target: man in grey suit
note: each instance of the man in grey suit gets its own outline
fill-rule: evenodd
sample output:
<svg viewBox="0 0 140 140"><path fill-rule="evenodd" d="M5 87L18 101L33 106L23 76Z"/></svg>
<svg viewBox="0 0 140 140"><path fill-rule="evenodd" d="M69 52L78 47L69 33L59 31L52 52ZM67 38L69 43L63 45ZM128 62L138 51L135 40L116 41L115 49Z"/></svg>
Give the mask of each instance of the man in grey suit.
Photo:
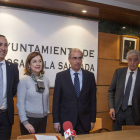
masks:
<svg viewBox="0 0 140 140"><path fill-rule="evenodd" d="M108 97L109 105L110 113L109 111L110 116L113 121L113 130L116 131L122 130L122 126L125 125L134 125L138 123L135 121L138 116L135 115L137 111L136 109L138 105L139 104L135 104L135 101L137 101L137 97L136 92L137 89L140 85L140 70L138 67L138 65L140 61L140 52L136 50L131 50L127 53L127 57L128 67L121 68L117 69L116 70L113 77L112 82L108 91Z"/></svg>
<svg viewBox="0 0 140 140"><path fill-rule="evenodd" d="M76 134L88 134L90 130L94 127L94 124L96 120L96 85L94 75L93 73L86 70L81 69L83 54L79 49L72 49L69 54L69 58L68 58L70 65L71 63L71 68L67 70L57 73L56 77L55 84L53 99L53 118L54 128L56 132L57 132L61 131L62 135L64 131L62 126L65 121L69 121L72 123L73 127L76 132Z"/></svg>

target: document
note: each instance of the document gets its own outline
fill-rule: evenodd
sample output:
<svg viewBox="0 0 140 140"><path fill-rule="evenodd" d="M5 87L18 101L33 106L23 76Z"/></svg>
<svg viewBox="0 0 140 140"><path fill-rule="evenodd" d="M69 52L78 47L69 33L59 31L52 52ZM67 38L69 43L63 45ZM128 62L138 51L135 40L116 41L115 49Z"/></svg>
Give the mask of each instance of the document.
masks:
<svg viewBox="0 0 140 140"><path fill-rule="evenodd" d="M59 140L61 139L57 136L53 136L41 135L35 135L35 140Z"/></svg>

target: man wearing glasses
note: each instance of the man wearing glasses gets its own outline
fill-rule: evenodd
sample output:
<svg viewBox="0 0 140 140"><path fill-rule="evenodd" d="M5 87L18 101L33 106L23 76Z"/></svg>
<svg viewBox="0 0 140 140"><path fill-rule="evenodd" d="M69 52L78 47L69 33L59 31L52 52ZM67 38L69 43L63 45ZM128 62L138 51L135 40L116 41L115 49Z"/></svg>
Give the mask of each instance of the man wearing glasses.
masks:
<svg viewBox="0 0 140 140"><path fill-rule="evenodd" d="M126 56L128 64L128 67L125 67L117 69L116 70L113 77L110 87L108 91L108 98L110 113L109 111L110 116L113 121L113 130L116 131L122 130L122 126L125 125L140 125L140 96L139 92L140 82L140 68L139 70L138 65L140 62L140 52L137 50L130 50L127 54Z"/></svg>
<svg viewBox="0 0 140 140"><path fill-rule="evenodd" d="M65 71L58 73L57 72L55 83L54 93L53 98L53 118L54 128L57 133L61 131L62 135L64 131L63 128L63 124L65 121L69 121L72 123L73 127L76 132L76 134L88 134L90 130L94 127L94 124L96 120L96 85L95 81L94 74L86 70L83 70L81 67L83 57L83 53L78 49L75 48L70 51L68 58L70 65L71 63L71 68Z"/></svg>
<svg viewBox="0 0 140 140"><path fill-rule="evenodd" d="M19 74L18 69L16 64L13 64L5 60L6 54L7 56L8 48L8 43L6 37L2 35L0 35L0 140L10 140L11 135L11 131L14 120L14 110L13 97L16 93L17 89L17 85L19 81Z"/></svg>

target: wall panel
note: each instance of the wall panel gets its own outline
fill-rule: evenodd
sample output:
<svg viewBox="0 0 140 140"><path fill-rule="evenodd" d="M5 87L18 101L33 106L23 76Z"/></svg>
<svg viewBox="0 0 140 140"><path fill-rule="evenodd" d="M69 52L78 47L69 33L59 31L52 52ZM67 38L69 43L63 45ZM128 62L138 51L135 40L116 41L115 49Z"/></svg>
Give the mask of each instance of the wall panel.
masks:
<svg viewBox="0 0 140 140"><path fill-rule="evenodd" d="M107 98L108 94L108 90L109 86L97 86L97 112L102 112L110 110L108 108L108 102Z"/></svg>
<svg viewBox="0 0 140 140"><path fill-rule="evenodd" d="M12 127L12 132L11 139L16 139L18 135L19 137L21 135L20 130L20 123L19 116L18 115L14 115L14 125Z"/></svg>
<svg viewBox="0 0 140 140"><path fill-rule="evenodd" d="M113 75L115 71L115 69L121 67L119 64L119 61L112 60L98 59L98 66L97 81L97 85L110 85L110 84L112 80Z"/></svg>
<svg viewBox="0 0 140 140"><path fill-rule="evenodd" d="M99 32L99 40L98 44L99 42L98 49L98 58L110 59L114 59L119 60L120 52L120 35L105 33Z"/></svg>
<svg viewBox="0 0 140 140"><path fill-rule="evenodd" d="M103 123L102 127L107 129L111 131L112 131L112 129L113 121L110 119L109 112L104 112L100 113L97 113L97 117L96 115L97 118L102 118L102 125Z"/></svg>

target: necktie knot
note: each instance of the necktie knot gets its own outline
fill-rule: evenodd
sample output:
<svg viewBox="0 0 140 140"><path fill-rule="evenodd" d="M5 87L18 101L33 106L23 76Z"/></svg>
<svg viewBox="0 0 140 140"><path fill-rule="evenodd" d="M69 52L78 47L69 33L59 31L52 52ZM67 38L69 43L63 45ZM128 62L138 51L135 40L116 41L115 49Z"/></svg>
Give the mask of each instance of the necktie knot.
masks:
<svg viewBox="0 0 140 140"><path fill-rule="evenodd" d="M135 72L130 72L130 75L133 75L134 73Z"/></svg>
<svg viewBox="0 0 140 140"><path fill-rule="evenodd" d="M78 73L74 73L75 76L78 76Z"/></svg>

